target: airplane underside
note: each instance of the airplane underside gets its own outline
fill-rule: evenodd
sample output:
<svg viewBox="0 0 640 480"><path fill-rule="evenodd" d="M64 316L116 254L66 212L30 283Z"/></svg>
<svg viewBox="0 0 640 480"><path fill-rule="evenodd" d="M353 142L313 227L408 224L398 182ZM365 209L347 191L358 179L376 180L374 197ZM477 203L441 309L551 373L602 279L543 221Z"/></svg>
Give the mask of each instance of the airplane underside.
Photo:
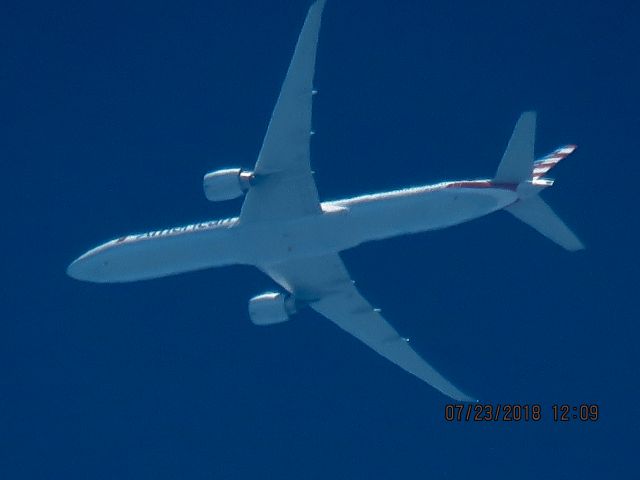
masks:
<svg viewBox="0 0 640 480"><path fill-rule="evenodd" d="M66 272L73 278L99 283L136 281L226 265L241 264L257 266L285 291L258 294L249 300L249 317L255 325L269 325L290 320L303 306L311 308L391 362L459 402L473 400L439 373L408 342L359 292L338 253L373 240L450 227L503 209L567 250L574 251L585 247L538 194L554 183L545 174L575 149L575 145L565 145L536 161L534 155L536 112L524 112L517 123L493 179L447 182L326 202L320 201L311 167L312 101L317 42L325 0L317 0L310 7L253 169L223 168L207 173L202 181L207 200L218 201L244 197L240 214L237 218L210 221L121 237L90 250L70 264Z"/></svg>
<svg viewBox="0 0 640 480"><path fill-rule="evenodd" d="M68 271L75 278L107 283L143 280L210 268L238 264L251 265L261 267L303 257L311 257L339 252L367 242L401 235L445 228L483 216L514 202L517 197L513 191L499 188L450 188L427 186L322 203L323 215L303 217L289 221L245 224L236 219L220 222L206 222L192 226L178 227L120 238L98 248L100 252L90 251L93 266L82 260L82 272L72 265Z"/></svg>

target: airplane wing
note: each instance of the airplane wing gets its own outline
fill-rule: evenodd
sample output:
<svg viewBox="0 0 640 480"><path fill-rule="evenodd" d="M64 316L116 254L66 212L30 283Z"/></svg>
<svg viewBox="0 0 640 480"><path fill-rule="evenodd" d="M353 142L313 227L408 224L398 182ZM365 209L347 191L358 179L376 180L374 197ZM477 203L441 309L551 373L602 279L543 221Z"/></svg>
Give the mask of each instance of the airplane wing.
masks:
<svg viewBox="0 0 640 480"><path fill-rule="evenodd" d="M247 194L241 210L240 221L247 222L274 220L280 220L322 213L317 191L310 167L310 148L313 81L318 36L325 0L318 0L310 7L278 99L273 112L254 170L255 180Z"/></svg>
<svg viewBox="0 0 640 480"><path fill-rule="evenodd" d="M338 253L316 257L291 260L282 263L261 267L271 278L301 301L305 301L315 310L395 364L429 384L447 396L460 401L475 401L459 390L416 353L409 344L357 290Z"/></svg>

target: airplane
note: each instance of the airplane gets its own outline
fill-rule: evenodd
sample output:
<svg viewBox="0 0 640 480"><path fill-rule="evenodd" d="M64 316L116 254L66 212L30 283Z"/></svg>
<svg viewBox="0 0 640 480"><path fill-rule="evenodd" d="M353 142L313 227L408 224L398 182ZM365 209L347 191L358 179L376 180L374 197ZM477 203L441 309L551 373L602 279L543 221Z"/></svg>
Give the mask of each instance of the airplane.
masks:
<svg viewBox="0 0 640 480"><path fill-rule="evenodd" d="M329 201L320 202L310 165L311 118L316 50L323 8L326 0L317 0L310 6L253 170L227 168L207 173L202 181L207 200L217 202L245 196L239 216L120 237L86 252L68 266L67 275L79 280L94 282L128 282L235 264L255 266L274 280L283 290L257 295L249 300L250 320L257 325L272 325L289 320L304 307L310 307L387 359L456 401L471 402L475 399L458 389L420 356L403 336L360 294L338 253L369 241L450 227L503 209L569 251L584 249L582 243L538 195L554 182L545 176L550 169L576 149L575 145L565 145L538 160L534 160L535 112L524 112L517 122L494 177L490 179L450 181Z"/></svg>

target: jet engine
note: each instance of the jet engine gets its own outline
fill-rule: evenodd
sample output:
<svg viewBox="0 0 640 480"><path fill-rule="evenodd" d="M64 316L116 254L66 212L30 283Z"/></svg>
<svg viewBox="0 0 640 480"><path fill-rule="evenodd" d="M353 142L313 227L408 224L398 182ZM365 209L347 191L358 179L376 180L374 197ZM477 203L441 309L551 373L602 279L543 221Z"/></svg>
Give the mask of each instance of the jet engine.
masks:
<svg viewBox="0 0 640 480"><path fill-rule="evenodd" d="M204 192L209 201L219 201L230 200L244 195L248 190L254 177L252 172L248 172L238 168L229 168L210 172L205 175L203 181Z"/></svg>
<svg viewBox="0 0 640 480"><path fill-rule="evenodd" d="M296 312L295 301L292 296L279 293L269 292L251 298L249 302L249 312L252 323L262 326L280 323L289 320L291 315Z"/></svg>

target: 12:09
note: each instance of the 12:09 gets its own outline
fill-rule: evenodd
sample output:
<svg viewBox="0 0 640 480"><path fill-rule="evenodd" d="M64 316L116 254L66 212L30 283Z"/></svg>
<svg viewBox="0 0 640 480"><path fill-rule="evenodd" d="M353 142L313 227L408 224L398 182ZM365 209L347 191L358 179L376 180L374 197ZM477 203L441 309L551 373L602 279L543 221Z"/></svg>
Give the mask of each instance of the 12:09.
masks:
<svg viewBox="0 0 640 480"><path fill-rule="evenodd" d="M552 405L553 419L556 422L567 422L573 420L577 420L585 422L589 421L593 422L599 420L599 406L596 404L582 404L578 406L573 406L568 404Z"/></svg>

